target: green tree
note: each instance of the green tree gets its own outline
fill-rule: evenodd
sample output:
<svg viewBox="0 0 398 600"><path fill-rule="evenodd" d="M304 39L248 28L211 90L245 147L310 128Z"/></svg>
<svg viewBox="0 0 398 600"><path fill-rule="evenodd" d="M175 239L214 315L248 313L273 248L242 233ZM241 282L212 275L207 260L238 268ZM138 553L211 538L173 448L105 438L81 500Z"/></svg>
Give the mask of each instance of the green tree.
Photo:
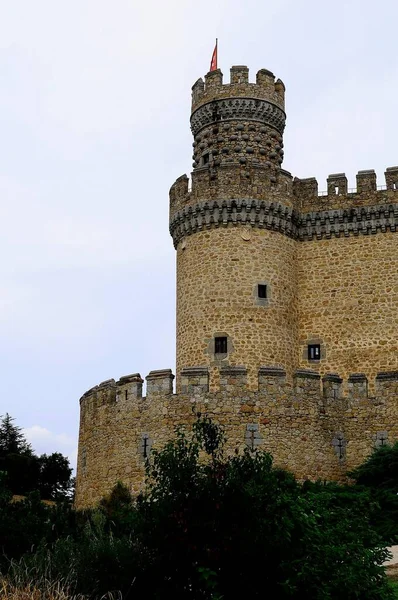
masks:
<svg viewBox="0 0 398 600"><path fill-rule="evenodd" d="M20 427L16 426L12 417L7 413L0 421L0 469L5 475L5 482L9 489L15 494L25 495L34 490L38 490L42 498L54 500L71 499L73 492L74 480L71 476L72 472L68 459L61 454L56 452L49 455L44 454L39 457L34 453L31 446L27 441Z"/></svg>
<svg viewBox="0 0 398 600"><path fill-rule="evenodd" d="M14 419L7 413L0 419L0 459L10 454L29 456L33 455L31 446L27 441L20 427L14 425Z"/></svg>
<svg viewBox="0 0 398 600"><path fill-rule="evenodd" d="M140 532L149 557L146 573L137 577L137 594L150 587L152 598L232 598L248 596L262 598L266 595L280 599L305 597L309 599L380 600L391 597L382 565L387 555L379 536L370 526L369 497L366 493L353 494L338 486L300 486L290 473L274 467L269 453L247 451L242 455L224 458L222 451L222 435L217 427L207 419L199 419L194 428L194 435L189 439L180 429L175 440L168 443L162 451L153 453L152 463L148 466L149 488L139 497L137 506L142 525ZM208 452L208 461L199 460L201 451Z"/></svg>
<svg viewBox="0 0 398 600"><path fill-rule="evenodd" d="M390 600L393 596L382 566L387 553L371 522L375 504L371 491L361 486L340 486L336 484L298 483L292 474L275 467L269 454L257 451L225 456L223 452L224 432L207 418L199 417L191 432L177 431L176 438L159 451L154 451L147 465L148 487L134 500L127 489L120 483L96 510L76 513L63 505L44 509L33 500L12 510L9 499L3 500L0 531L5 541L4 549L19 556L25 547L22 570L32 576L73 580L76 591L97 599L110 590L120 590L124 597L166 598L200 600L233 600L239 597L322 600ZM15 530L12 544L8 544L9 532ZM31 538L34 552L26 551Z"/></svg>
<svg viewBox="0 0 398 600"><path fill-rule="evenodd" d="M72 471L68 458L57 452L50 455L44 454L40 456L38 460L39 466L38 488L43 498L54 500L67 499L71 494L74 481L71 477Z"/></svg>

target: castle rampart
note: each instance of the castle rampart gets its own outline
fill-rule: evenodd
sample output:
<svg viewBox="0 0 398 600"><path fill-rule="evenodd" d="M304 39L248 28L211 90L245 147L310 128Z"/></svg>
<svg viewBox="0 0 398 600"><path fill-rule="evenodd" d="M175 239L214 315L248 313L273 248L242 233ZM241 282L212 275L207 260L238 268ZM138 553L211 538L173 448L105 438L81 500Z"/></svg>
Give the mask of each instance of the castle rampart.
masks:
<svg viewBox="0 0 398 600"><path fill-rule="evenodd" d="M398 393L398 372L378 373L376 380L376 396L369 396L366 389L366 375L353 373L348 380L348 393L343 395L343 381L338 375L329 374L322 377L312 370L297 370L291 379L281 367L261 367L257 374L257 390L250 390L247 385L247 369L241 366L233 368L221 368L216 389L209 393L211 374L204 366L188 369L181 375L183 394L173 394L170 386L174 376L169 370L151 372L147 377L147 395L142 397L142 380L139 374L123 377L119 381L109 380L90 390L81 398L81 417L76 505L81 508L95 504L121 479L136 493L141 488L144 478L145 461L152 448L160 448L173 436L175 427L181 426L188 430L199 411L224 426L227 439L226 452L242 451L245 447L262 449L272 453L276 464L294 471L299 478L344 480L347 471L359 464L373 448L398 439L398 408L395 400Z"/></svg>
<svg viewBox="0 0 398 600"><path fill-rule="evenodd" d="M143 379L137 374L101 383L82 396L76 500L77 507L91 506L120 479L137 492L144 482L144 465L153 448L161 448L173 435L176 425L189 428L197 412L205 413L226 428L227 452L257 447L271 452L277 464L293 471L298 478L345 480L347 472L362 462L374 447L398 440L398 237L398 166L385 170L385 185L379 185L374 170L359 170L353 190L344 172L330 174L321 193L316 178L298 179L284 169L285 85L268 70L262 69L251 84L247 66L231 67L230 83L224 83L220 69L209 73L192 87L193 170L190 181L184 174L170 188L170 231L177 254L177 341L176 394L172 393L174 376L170 370L153 371L146 377L146 397L142 396Z"/></svg>

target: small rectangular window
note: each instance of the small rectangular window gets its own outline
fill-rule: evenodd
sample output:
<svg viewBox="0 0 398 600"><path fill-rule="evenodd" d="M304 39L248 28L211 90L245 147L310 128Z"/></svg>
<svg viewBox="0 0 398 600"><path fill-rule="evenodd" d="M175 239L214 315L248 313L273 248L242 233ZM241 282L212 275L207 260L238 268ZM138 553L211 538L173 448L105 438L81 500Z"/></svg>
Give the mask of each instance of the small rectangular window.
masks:
<svg viewBox="0 0 398 600"><path fill-rule="evenodd" d="M258 298L266 299L267 297L267 286L263 284L259 284L258 287Z"/></svg>
<svg viewBox="0 0 398 600"><path fill-rule="evenodd" d="M203 163L204 165L209 163L209 154L207 153L203 155Z"/></svg>
<svg viewBox="0 0 398 600"><path fill-rule="evenodd" d="M215 354L227 354L227 337L215 337Z"/></svg>
<svg viewBox="0 0 398 600"><path fill-rule="evenodd" d="M308 345L308 360L320 360L321 357L320 346L319 344L314 344L312 345Z"/></svg>

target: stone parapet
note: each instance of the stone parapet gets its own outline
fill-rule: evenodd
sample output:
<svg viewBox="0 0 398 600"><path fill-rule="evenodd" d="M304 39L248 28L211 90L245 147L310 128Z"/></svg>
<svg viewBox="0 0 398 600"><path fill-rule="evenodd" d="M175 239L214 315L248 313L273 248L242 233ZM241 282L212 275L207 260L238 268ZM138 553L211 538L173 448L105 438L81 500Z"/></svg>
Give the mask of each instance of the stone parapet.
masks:
<svg viewBox="0 0 398 600"><path fill-rule="evenodd" d="M348 379L347 390L349 399L368 399L368 379L364 373L357 373L355 374L351 374Z"/></svg>
<svg viewBox="0 0 398 600"><path fill-rule="evenodd" d="M200 106L207 103L226 98L244 98L267 99L284 111L285 93L285 87L282 81L279 79L275 81L275 77L273 73L266 69L259 70L256 75L256 83L249 83L249 70L247 66L232 66L230 70L230 83L223 83L223 74L220 69L215 70L210 72L205 75L205 82L200 78L195 83L192 88L192 110L193 114Z"/></svg>
<svg viewBox="0 0 398 600"><path fill-rule="evenodd" d="M356 177L357 187L351 190L348 186L348 181L345 173L338 173L329 175L325 192L318 192L318 181L314 178L300 179L296 177L293 182L293 192L297 202L297 210L303 213L310 212L357 209L381 205L392 204L397 202L394 192L398 191L398 167L388 167L385 172L385 185L377 186L377 178L374 170L359 171Z"/></svg>
<svg viewBox="0 0 398 600"><path fill-rule="evenodd" d="M133 374L121 377L120 380L116 383L117 389L117 395L120 399L124 399L126 400L136 398L141 398L142 396L143 380L138 372L137 374Z"/></svg>
<svg viewBox="0 0 398 600"><path fill-rule="evenodd" d="M320 395L320 381L321 377L319 373L315 371L307 369L297 369L294 374L294 387L296 394L311 394L312 397L315 394Z"/></svg>
<svg viewBox="0 0 398 600"><path fill-rule="evenodd" d="M362 395L362 402L343 402L341 378L335 374L325 374L322 378L322 391L320 374L311 370L297 370L292 381L281 367L261 367L258 371L258 391L249 390L246 382L247 370L241 366L220 367L220 386L211 393L206 389L209 373L205 367L190 367L182 373L182 394L170 394L173 378L172 370L152 371L147 377L148 396L144 398L130 394L118 398L117 393L130 386L143 383L139 374L122 377L118 382L108 380L86 392L82 398L76 495L77 508L92 506L119 481L124 481L136 494L141 488L145 478L145 462L150 456L151 448L160 449L175 435L175 427L189 428L198 413L205 414L224 427L227 440L226 452L242 451L247 447L271 452L277 465L292 470L299 479L323 479L344 481L346 472L361 463L374 448L398 440L398 372L380 372L376 379L376 397L365 399L362 387L355 391L353 387L362 385L367 378L362 374L352 374L348 381L348 397ZM340 397L338 403L332 391Z"/></svg>
<svg viewBox="0 0 398 600"><path fill-rule="evenodd" d="M342 386L343 380L336 374L327 374L322 377L323 391L323 397L330 400L336 400L341 398L342 394Z"/></svg>
<svg viewBox="0 0 398 600"><path fill-rule="evenodd" d="M243 388L247 387L247 369L242 366L221 366L219 372L220 370L220 388L228 391L232 391L236 389Z"/></svg>
<svg viewBox="0 0 398 600"><path fill-rule="evenodd" d="M147 395L150 396L154 394L164 394L168 395L173 393L173 384L174 376L171 369L166 369L160 370L151 371L146 378L147 386Z"/></svg>
<svg viewBox="0 0 398 600"><path fill-rule="evenodd" d="M181 394L202 393L209 391L209 371L208 367L191 367L182 369L181 374L181 379L180 383L181 387Z"/></svg>

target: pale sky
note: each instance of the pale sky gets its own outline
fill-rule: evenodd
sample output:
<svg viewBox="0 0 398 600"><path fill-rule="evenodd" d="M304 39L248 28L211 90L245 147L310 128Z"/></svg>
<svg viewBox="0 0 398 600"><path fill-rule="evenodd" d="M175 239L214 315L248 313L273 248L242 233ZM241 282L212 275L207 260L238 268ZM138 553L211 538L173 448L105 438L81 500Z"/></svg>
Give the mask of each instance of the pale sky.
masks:
<svg viewBox="0 0 398 600"><path fill-rule="evenodd" d="M0 270L0 342L2 385L0 415L8 411L22 428L38 453L60 451L75 461L79 418L79 397L89 388L103 380L138 371L145 377L151 369L174 368L175 358L175 255L168 229L168 189L177 177L191 170L192 141L189 126L191 85L208 70L216 36L219 40L219 66L228 82L230 65L248 65L252 82L258 69L266 67L285 82L287 118L284 168L301 177L317 176L320 191L326 188L327 174L345 171L353 188L357 170L374 168L380 185L384 184L384 168L398 164L397 135L398 73L397 0L283 0L268 2L261 0L67 0L0 0Z"/></svg>

